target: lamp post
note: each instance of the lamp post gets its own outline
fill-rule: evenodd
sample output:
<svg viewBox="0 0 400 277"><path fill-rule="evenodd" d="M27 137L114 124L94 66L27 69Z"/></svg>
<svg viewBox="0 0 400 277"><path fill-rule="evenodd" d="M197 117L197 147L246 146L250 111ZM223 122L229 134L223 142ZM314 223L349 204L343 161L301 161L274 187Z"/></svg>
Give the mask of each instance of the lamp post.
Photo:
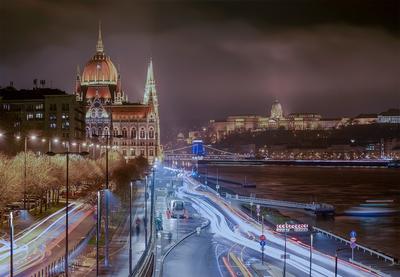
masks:
<svg viewBox="0 0 400 277"><path fill-rule="evenodd" d="M338 267L338 252L348 249L346 248L337 248L335 252L335 275L333 276L337 277Z"/></svg>
<svg viewBox="0 0 400 277"><path fill-rule="evenodd" d="M27 184L27 154L28 142L28 138L35 140L36 138L37 137L33 135L29 137L27 136L24 137L24 194L23 205L25 211L26 209L26 200L27 194L26 190ZM20 139L20 136L17 136L17 139Z"/></svg>
<svg viewBox="0 0 400 277"><path fill-rule="evenodd" d="M105 219L105 246L104 265L105 267L109 267L109 149L109 141L110 137L122 138L122 135L113 135L108 132L106 134L98 135L91 135L94 137L105 137L106 139L105 155L106 161L106 174L105 178L106 183L105 198L105 208L106 212Z"/></svg>
<svg viewBox="0 0 400 277"><path fill-rule="evenodd" d="M61 155L65 155L66 157L66 190L65 217L65 225L66 223L65 230L66 228L65 235L66 239L65 246L65 255L64 259L65 263L65 276L68 277L68 248L69 236L68 238L69 228L68 216L69 210L69 157L71 154L75 154L84 156L88 154L87 152L70 152L69 149L69 143L67 146L67 151L65 152L57 153L49 151L49 152L45 153L50 156Z"/></svg>
<svg viewBox="0 0 400 277"><path fill-rule="evenodd" d="M147 190L148 184L148 178L146 175L145 180L145 182L144 187L145 185L144 206L144 217L145 225L144 223L145 233L145 248L147 248L148 238L148 223L147 206L147 202L148 194Z"/></svg>
<svg viewBox="0 0 400 277"><path fill-rule="evenodd" d="M312 257L313 241L313 234L311 231L310 236L310 259L309 274L310 277L312 276Z"/></svg>
<svg viewBox="0 0 400 277"><path fill-rule="evenodd" d="M96 228L96 276L99 276L99 243L100 237L101 219L101 191L98 191L97 194L97 209Z"/></svg>
<svg viewBox="0 0 400 277"><path fill-rule="evenodd" d="M152 169L152 179L151 196L151 203L150 226L150 230L151 234L153 234L154 216L154 201L155 183L155 178L156 170L154 166Z"/></svg>
<svg viewBox="0 0 400 277"><path fill-rule="evenodd" d="M133 183L131 180L130 185L129 204L129 274L132 275L132 234L133 236L132 227L132 220L133 222L132 215L132 203L133 187Z"/></svg>
<svg viewBox="0 0 400 277"><path fill-rule="evenodd" d="M10 241L10 277L12 277L14 276L13 271L13 251L14 245L13 247L14 234L13 217L13 212L10 212L9 217L9 225L10 231L9 229Z"/></svg>
<svg viewBox="0 0 400 277"><path fill-rule="evenodd" d="M286 264L287 242L287 222L285 222L284 240L284 262L283 277L287 276L286 275Z"/></svg>

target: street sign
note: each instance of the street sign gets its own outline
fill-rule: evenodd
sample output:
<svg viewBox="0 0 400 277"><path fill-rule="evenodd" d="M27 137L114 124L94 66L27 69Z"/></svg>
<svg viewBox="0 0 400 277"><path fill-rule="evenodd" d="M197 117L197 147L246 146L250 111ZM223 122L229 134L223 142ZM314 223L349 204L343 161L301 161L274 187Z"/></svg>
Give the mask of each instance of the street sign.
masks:
<svg viewBox="0 0 400 277"><path fill-rule="evenodd" d="M350 245L351 249L354 249L356 247L356 243L355 242L351 242Z"/></svg>
<svg viewBox="0 0 400 277"><path fill-rule="evenodd" d="M276 231L279 232L287 232L292 230L295 232L308 232L309 230L309 225L307 224L289 224L285 223L287 224L277 224L276 227Z"/></svg>
<svg viewBox="0 0 400 277"><path fill-rule="evenodd" d="M264 240L262 240L259 242L262 248L263 247L266 245L266 241Z"/></svg>
<svg viewBox="0 0 400 277"><path fill-rule="evenodd" d="M356 238L357 237L357 233L355 231L351 231L350 233L350 237L352 238Z"/></svg>
<svg viewBox="0 0 400 277"><path fill-rule="evenodd" d="M220 186L218 185L216 185L216 189L219 190Z"/></svg>
<svg viewBox="0 0 400 277"><path fill-rule="evenodd" d="M356 238L355 237L351 237L350 240L353 244L354 243L356 242Z"/></svg>
<svg viewBox="0 0 400 277"><path fill-rule="evenodd" d="M265 241L266 239L265 235L261 234L263 235L260 235L259 239L261 240L259 241Z"/></svg>
<svg viewBox="0 0 400 277"><path fill-rule="evenodd" d="M257 212L260 212L260 205L258 203L256 206Z"/></svg>

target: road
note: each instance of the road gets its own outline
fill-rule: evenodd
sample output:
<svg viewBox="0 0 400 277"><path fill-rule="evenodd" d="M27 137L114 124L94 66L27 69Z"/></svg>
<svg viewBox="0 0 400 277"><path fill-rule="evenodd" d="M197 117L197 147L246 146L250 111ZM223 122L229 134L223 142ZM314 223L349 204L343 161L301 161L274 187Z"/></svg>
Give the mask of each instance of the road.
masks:
<svg viewBox="0 0 400 277"><path fill-rule="evenodd" d="M177 196L191 202L195 210L203 217L211 221L210 227L208 231L212 236L201 251L208 251L207 259L213 258L217 261L214 265L210 264L208 276L213 276L217 269L221 276L229 276L236 271L240 275L252 274L251 265L260 260L261 252L258 237L261 233L261 225L244 213L232 206L222 198L206 190L197 182L185 175L183 186L178 189ZM287 260L287 273L297 276L309 276L309 248L304 244L288 239L287 244L287 251L290 256ZM282 274L283 262L281 258L283 254L284 244L284 237L272 230L266 229L267 245L265 251L269 275ZM181 252L185 253L192 248L192 254L181 255L181 262L166 260L164 266L169 267L168 263L173 262L189 268L199 263L196 246L199 245L194 237L173 250L176 256ZM313 257L312 276L334 276L334 257L315 251ZM375 274L345 261L339 260L338 269L338 276L376 276ZM209 249L214 246L214 251L204 249ZM195 243L190 248L190 242Z"/></svg>
<svg viewBox="0 0 400 277"><path fill-rule="evenodd" d="M15 236L14 253L14 276L28 276L37 272L48 265L59 260L64 254L65 240L65 209L62 209L57 212L38 222ZM92 216L93 210L84 204L78 202L70 204L69 215L69 232L70 238L69 247L72 249L81 239L85 237L94 224L94 220ZM0 277L9 275L9 244L7 239L0 248Z"/></svg>

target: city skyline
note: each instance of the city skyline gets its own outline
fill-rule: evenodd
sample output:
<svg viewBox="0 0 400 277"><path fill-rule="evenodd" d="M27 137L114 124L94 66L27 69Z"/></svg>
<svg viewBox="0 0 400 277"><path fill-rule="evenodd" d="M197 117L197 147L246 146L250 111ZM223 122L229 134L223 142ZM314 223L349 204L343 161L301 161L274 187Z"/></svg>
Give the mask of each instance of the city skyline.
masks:
<svg viewBox="0 0 400 277"><path fill-rule="evenodd" d="M28 2L24 5L13 3L2 5L9 12L0 20L4 23L14 17L21 23L8 25L0 31L9 43L2 45L1 85L6 86L12 80L17 88L29 88L35 78L46 79L48 84L72 93L76 66L82 64L92 52L98 20L103 21L103 36L105 47L124 77L124 86L131 101L141 101L148 57L153 57L160 94L160 110L162 125L167 128L185 126L193 123L200 124L211 118L221 118L233 113L244 114L264 114L275 98L284 103L288 111L310 111L332 116L345 114L350 115L366 112L377 112L400 106L397 95L400 85L397 77L399 60L397 50L400 44L396 13L397 2L393 1L359 3L355 0L346 5L324 6L323 2L298 1L296 8L302 13L296 14L290 1L280 3L273 1L246 6L242 3L202 3L187 1L169 3L168 13L165 9L166 2L139 2L132 4L123 1L111 6L107 13L102 10L108 5L103 2L93 5L76 2L64 2L53 6L40 1L35 4ZM63 12L61 7L73 9L75 15L81 18L79 22L68 16L56 17ZM179 109L172 108L178 98L180 105ZM202 106L207 106L207 115L202 114ZM282 12L282 17L273 16L274 12Z"/></svg>

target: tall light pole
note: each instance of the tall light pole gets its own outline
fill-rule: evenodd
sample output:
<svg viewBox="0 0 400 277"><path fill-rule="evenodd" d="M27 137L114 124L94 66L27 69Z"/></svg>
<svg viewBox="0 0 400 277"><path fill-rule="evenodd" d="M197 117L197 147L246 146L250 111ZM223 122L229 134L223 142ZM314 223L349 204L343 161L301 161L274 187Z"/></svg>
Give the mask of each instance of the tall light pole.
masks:
<svg viewBox="0 0 400 277"><path fill-rule="evenodd" d="M101 191L98 191L97 194L97 207L96 234L96 276L99 276L99 245L100 237L101 219Z"/></svg>
<svg viewBox="0 0 400 277"><path fill-rule="evenodd" d="M151 207L150 224L150 230L151 234L153 234L154 216L154 201L155 183L155 178L156 170L154 166L152 169L153 176L152 177L151 198Z"/></svg>
<svg viewBox="0 0 400 277"><path fill-rule="evenodd" d="M129 274L132 275L132 234L133 236L132 227L132 220L133 222L132 215L132 202L133 188L133 184L131 180L130 184L129 203Z"/></svg>
<svg viewBox="0 0 400 277"><path fill-rule="evenodd" d="M10 212L9 217L9 225L10 231L9 229L10 241L10 277L12 277L14 276L13 271L13 251L14 245L13 247L14 234L13 217L13 212Z"/></svg>
<svg viewBox="0 0 400 277"><path fill-rule="evenodd" d="M285 222L285 226L284 239L284 262L283 277L287 276L286 275L286 264L287 242L287 222Z"/></svg>
<svg viewBox="0 0 400 277"><path fill-rule="evenodd" d="M147 206L147 202L148 194L147 190L148 184L148 178L146 175L145 180L145 182L144 187L145 185L144 202L144 220L145 226L144 224L145 232L145 247L147 250L148 236L148 223Z"/></svg>
<svg viewBox="0 0 400 277"><path fill-rule="evenodd" d="M70 154L76 154L81 155L83 156L89 154L86 152L70 152L69 149L69 142L67 145L67 151L61 153L47 152L47 155L52 156L59 154L57 155L65 155L66 157L66 189L65 216L65 239L66 237L65 246L65 255L64 259L65 265L64 263L65 269L65 276L68 277L68 252L69 246L68 248L69 238L69 223L68 219L69 207L69 158Z"/></svg>
<svg viewBox="0 0 400 277"><path fill-rule="evenodd" d="M345 250L347 249L345 248L337 248L335 252L335 275L333 276L337 277L338 269L338 252Z"/></svg>
<svg viewBox="0 0 400 277"><path fill-rule="evenodd" d="M309 274L310 277L312 276L312 257L313 241L313 234L311 231L310 236L310 259Z"/></svg>
<svg viewBox="0 0 400 277"><path fill-rule="evenodd" d="M112 135L109 131L108 133L100 135L92 135L95 137L105 137L106 139L106 149L105 153L106 163L106 170L105 175L106 179L105 200L105 208L106 212L105 219L105 247L104 252L105 250L104 259L104 265L105 267L109 267L109 192L110 194L109 187L109 149L108 151L109 145L109 141L110 137L122 138L122 135Z"/></svg>

